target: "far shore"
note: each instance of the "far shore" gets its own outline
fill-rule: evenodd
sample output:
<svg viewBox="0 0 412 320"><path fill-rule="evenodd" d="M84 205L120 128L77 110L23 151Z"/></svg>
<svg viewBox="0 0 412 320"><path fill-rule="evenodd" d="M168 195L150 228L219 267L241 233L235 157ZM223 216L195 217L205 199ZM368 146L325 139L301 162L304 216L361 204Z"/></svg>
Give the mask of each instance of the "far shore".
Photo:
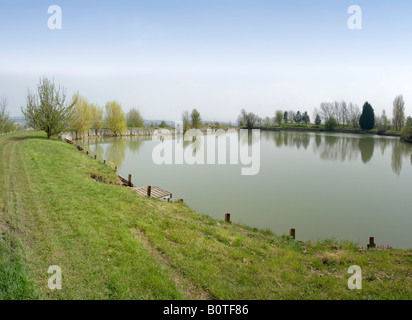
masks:
<svg viewBox="0 0 412 320"><path fill-rule="evenodd" d="M60 139L77 140L83 140L100 138L105 137L116 137L139 136L151 136L158 133L162 130L171 130L174 134L174 128L140 128L136 129L127 129L126 133L119 135L114 134L108 129L102 129L95 131L94 129L90 129L88 134L79 138L74 131L61 133L59 136ZM355 129L336 129L332 131L329 131L323 128L303 127L255 127L252 129L258 129L264 131L286 131L309 132L343 133L350 134L371 134L380 136L399 137L401 136L397 133L379 132L373 130L371 131L366 131ZM247 129L246 127L242 128L238 127L221 127L221 129ZM203 127L199 130L205 131L209 129L216 129L218 128L207 127ZM405 139L401 138L402 141L412 143L412 139Z"/></svg>

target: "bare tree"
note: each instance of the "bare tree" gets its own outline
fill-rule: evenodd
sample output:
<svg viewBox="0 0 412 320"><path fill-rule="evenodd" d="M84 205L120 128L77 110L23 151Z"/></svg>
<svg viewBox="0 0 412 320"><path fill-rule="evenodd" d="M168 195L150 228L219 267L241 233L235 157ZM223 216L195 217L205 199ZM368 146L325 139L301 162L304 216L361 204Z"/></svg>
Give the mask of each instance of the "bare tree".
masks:
<svg viewBox="0 0 412 320"><path fill-rule="evenodd" d="M343 127L345 125L348 125L348 114L347 103L344 101L343 100L340 104L340 116L342 123Z"/></svg>
<svg viewBox="0 0 412 320"><path fill-rule="evenodd" d="M273 123L273 119L268 116L266 116L263 120L263 125L264 127L268 127L272 125Z"/></svg>
<svg viewBox="0 0 412 320"><path fill-rule="evenodd" d="M341 124L342 120L341 117L341 111L340 113L341 106L339 102L335 101L333 104L334 106L333 110L334 114L334 118L335 118L338 124Z"/></svg>
<svg viewBox="0 0 412 320"><path fill-rule="evenodd" d="M349 103L348 112L349 123L351 124L354 129L357 129L359 126L359 121L361 114L360 110L358 106L351 103Z"/></svg>
<svg viewBox="0 0 412 320"><path fill-rule="evenodd" d="M402 126L403 126L405 121L404 104L403 96L399 94L395 99L393 103L393 123L396 129L397 130L401 130Z"/></svg>
<svg viewBox="0 0 412 320"><path fill-rule="evenodd" d="M315 119L316 119L317 115L318 116L320 117L319 113L320 114L319 110L315 107L313 111L312 118Z"/></svg>
<svg viewBox="0 0 412 320"><path fill-rule="evenodd" d="M291 111L288 111L288 122L290 123L294 123L294 119L296 114L293 110L289 110Z"/></svg>
<svg viewBox="0 0 412 320"><path fill-rule="evenodd" d="M6 97L2 97L0 100L0 133L3 133L5 130L6 123L9 122L10 117L7 111L7 109L8 101Z"/></svg>
<svg viewBox="0 0 412 320"><path fill-rule="evenodd" d="M329 120L335 116L334 108L334 104L332 103L323 102L322 104L321 102L319 113L320 116L324 121L325 122Z"/></svg>
<svg viewBox="0 0 412 320"><path fill-rule="evenodd" d="M256 125L261 127L263 124L263 120L260 116L256 115Z"/></svg>

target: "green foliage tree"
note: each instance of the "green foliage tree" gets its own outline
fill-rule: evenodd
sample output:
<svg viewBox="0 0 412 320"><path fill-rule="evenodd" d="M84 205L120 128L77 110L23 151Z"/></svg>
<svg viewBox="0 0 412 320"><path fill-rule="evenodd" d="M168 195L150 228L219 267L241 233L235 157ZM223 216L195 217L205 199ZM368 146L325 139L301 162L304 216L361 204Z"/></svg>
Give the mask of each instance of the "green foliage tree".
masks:
<svg viewBox="0 0 412 320"><path fill-rule="evenodd" d="M190 128L189 112L188 111L184 111L182 115L183 127L183 132L185 132L190 129Z"/></svg>
<svg viewBox="0 0 412 320"><path fill-rule="evenodd" d="M86 135L89 131L91 127L91 112L90 107L86 99L77 93L73 96L73 101L76 101L74 108L74 115L72 127L76 133L77 137L82 137Z"/></svg>
<svg viewBox="0 0 412 320"><path fill-rule="evenodd" d="M406 120L406 126L411 127L412 127L412 117L410 116L408 116Z"/></svg>
<svg viewBox="0 0 412 320"><path fill-rule="evenodd" d="M302 116L300 112L301 111L296 111L298 112L294 115L293 120L294 122L299 124L300 123L302 122Z"/></svg>
<svg viewBox="0 0 412 320"><path fill-rule="evenodd" d="M307 112L305 111L302 116L302 120L306 125L307 126L310 121L310 118Z"/></svg>
<svg viewBox="0 0 412 320"><path fill-rule="evenodd" d="M315 124L319 126L320 125L322 120L321 119L320 115L318 113L317 115L316 113Z"/></svg>
<svg viewBox="0 0 412 320"><path fill-rule="evenodd" d="M338 124L337 120L333 117L331 117L327 120L326 120L325 124L325 128L327 131L331 131L335 130L338 125Z"/></svg>
<svg viewBox="0 0 412 320"><path fill-rule="evenodd" d="M120 104L116 101L111 101L106 103L105 107L106 113L106 121L108 129L110 129L114 135L120 135L124 134L127 130L127 126L124 113Z"/></svg>
<svg viewBox="0 0 412 320"><path fill-rule="evenodd" d="M374 111L371 105L367 102L365 102L362 113L359 120L359 124L362 130L371 130L374 128L375 124L375 116Z"/></svg>
<svg viewBox="0 0 412 320"><path fill-rule="evenodd" d="M253 128L256 124L258 120L258 117L253 113L248 113L244 110L246 109L242 109L241 113L238 118L239 127L240 126L245 126L250 129L251 128Z"/></svg>
<svg viewBox="0 0 412 320"><path fill-rule="evenodd" d="M104 125L103 118L103 108L93 104L90 104L91 123L91 127L95 130L95 135L98 135L98 131L103 128L103 123Z"/></svg>
<svg viewBox="0 0 412 320"><path fill-rule="evenodd" d="M18 129L15 123L10 120L7 120L9 121L5 122L3 129L3 133L7 133L12 132Z"/></svg>
<svg viewBox="0 0 412 320"><path fill-rule="evenodd" d="M165 121L163 120L162 120L159 127L162 128L167 128L168 127Z"/></svg>
<svg viewBox="0 0 412 320"><path fill-rule="evenodd" d="M288 111L285 111L283 117L283 121L286 125L288 123L289 119Z"/></svg>
<svg viewBox="0 0 412 320"><path fill-rule="evenodd" d="M406 126L401 129L401 133L400 134L401 138L406 139L412 139L412 127L408 126Z"/></svg>
<svg viewBox="0 0 412 320"><path fill-rule="evenodd" d="M144 125L144 121L138 109L133 108L127 113L126 118L127 126L130 127L143 127Z"/></svg>
<svg viewBox="0 0 412 320"><path fill-rule="evenodd" d="M73 120L73 109L76 102L75 100L68 104L66 104L66 94L64 88L57 88L53 82L46 78L41 78L38 87L38 95L34 95L29 92L27 96L27 105L25 109L21 108L22 112L26 119L29 126L35 129L44 130L47 134L47 138L49 139L54 135L58 134L69 128L72 124Z"/></svg>
<svg viewBox="0 0 412 320"><path fill-rule="evenodd" d="M191 120L191 124L192 128L200 128L201 126L201 118L200 113L196 110L198 109L193 109L191 114L190 116Z"/></svg>
<svg viewBox="0 0 412 320"><path fill-rule="evenodd" d="M282 111L281 110L277 110L279 111L276 111L275 118L275 123L279 126L281 126L284 116Z"/></svg>

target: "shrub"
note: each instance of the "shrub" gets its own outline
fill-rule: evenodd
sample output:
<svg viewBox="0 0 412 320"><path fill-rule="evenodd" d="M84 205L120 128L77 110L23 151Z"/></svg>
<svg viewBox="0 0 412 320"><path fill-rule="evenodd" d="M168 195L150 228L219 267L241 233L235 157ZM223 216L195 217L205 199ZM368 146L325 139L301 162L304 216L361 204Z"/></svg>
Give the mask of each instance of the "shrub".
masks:
<svg viewBox="0 0 412 320"><path fill-rule="evenodd" d="M325 124L325 128L327 131L331 131L335 130L335 129L338 125L338 124L335 118L332 117L326 121Z"/></svg>
<svg viewBox="0 0 412 320"><path fill-rule="evenodd" d="M126 118L127 126L130 127L144 127L144 121L141 115L139 110L135 109L132 109L127 113Z"/></svg>
<svg viewBox="0 0 412 320"><path fill-rule="evenodd" d="M401 134L400 132L401 138L406 139L412 139L412 127L403 127L401 130Z"/></svg>
<svg viewBox="0 0 412 320"><path fill-rule="evenodd" d="M381 125L378 126L377 129L378 134L382 134L386 132L387 131L387 127L386 126L381 124Z"/></svg>
<svg viewBox="0 0 412 320"><path fill-rule="evenodd" d="M406 126L412 127L412 117L408 116L406 120Z"/></svg>

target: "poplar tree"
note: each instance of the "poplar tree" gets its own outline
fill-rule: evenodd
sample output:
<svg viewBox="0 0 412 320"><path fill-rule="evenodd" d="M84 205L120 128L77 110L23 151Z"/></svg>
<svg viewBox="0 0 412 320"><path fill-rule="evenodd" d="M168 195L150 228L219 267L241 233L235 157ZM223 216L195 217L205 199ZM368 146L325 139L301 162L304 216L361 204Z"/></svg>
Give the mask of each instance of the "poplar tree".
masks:
<svg viewBox="0 0 412 320"><path fill-rule="evenodd" d="M395 99L393 103L393 123L395 126L396 130L401 130L402 126L403 126L405 121L404 104L403 96L399 94Z"/></svg>
<svg viewBox="0 0 412 320"><path fill-rule="evenodd" d="M107 128L112 131L113 135L120 135L124 134L127 130L127 126L124 113L122 110L121 104L119 102L115 101L111 101L106 103L105 107L106 113L106 120Z"/></svg>
<svg viewBox="0 0 412 320"><path fill-rule="evenodd" d="M103 128L103 108L93 104L90 105L91 119L91 126L95 131L95 135L98 135L98 131Z"/></svg>
<svg viewBox="0 0 412 320"><path fill-rule="evenodd" d="M91 127L91 113L90 106L85 98L77 93L73 98L76 102L74 106L74 113L73 128L76 133L77 137L82 137L87 135Z"/></svg>

